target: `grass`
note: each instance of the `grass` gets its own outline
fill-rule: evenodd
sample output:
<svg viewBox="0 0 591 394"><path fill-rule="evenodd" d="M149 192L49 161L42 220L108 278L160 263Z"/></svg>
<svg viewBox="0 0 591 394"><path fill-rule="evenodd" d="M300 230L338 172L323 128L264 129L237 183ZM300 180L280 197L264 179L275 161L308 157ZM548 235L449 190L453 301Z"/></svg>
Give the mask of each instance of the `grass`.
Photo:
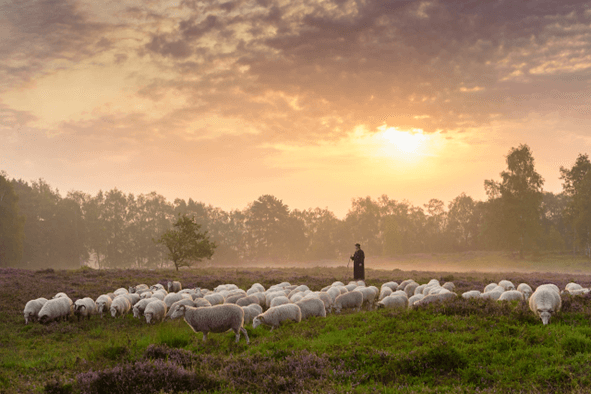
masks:
<svg viewBox="0 0 591 394"><path fill-rule="evenodd" d="M181 320L150 325L129 315L119 319L94 317L90 320L24 325L22 310L27 300L41 296L48 298L59 291L65 291L74 299L89 296L95 298L105 292L139 283L153 284L175 278L184 284L211 288L224 283L235 283L244 289L257 281L265 286L285 281L295 284L304 283L316 290L336 280L347 281L345 268L317 268L308 269L240 268L147 271L119 270L30 271L0 268L0 393L61 393L102 392L99 387L108 387L110 392L166 392L268 392L442 393L505 392L544 393L549 392L581 393L591 391L591 297L564 297L562 312L553 317L549 326L543 326L524 304L462 299L412 310L388 310L353 312L310 319L301 323L288 323L273 331L263 327L247 327L251 342L248 346L243 338L236 345L233 333L210 334L206 344ZM378 286L389 280L401 281L410 277L423 284L432 278L455 281L458 293L484 287L488 282L504 279L536 285L551 282L561 287L573 280L584 286L591 285L591 277L585 274L561 273L503 273L367 270L367 282Z"/></svg>

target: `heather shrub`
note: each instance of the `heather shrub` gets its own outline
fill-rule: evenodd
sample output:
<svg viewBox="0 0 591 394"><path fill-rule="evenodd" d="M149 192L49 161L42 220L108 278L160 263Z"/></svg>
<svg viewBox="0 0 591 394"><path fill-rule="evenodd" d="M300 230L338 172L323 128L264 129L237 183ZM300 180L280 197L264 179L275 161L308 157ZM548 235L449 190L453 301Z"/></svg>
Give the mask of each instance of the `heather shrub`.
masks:
<svg viewBox="0 0 591 394"><path fill-rule="evenodd" d="M44 389L44 393L49 394L69 394L73 392L73 386L71 382L67 382L63 383L58 379L51 379L45 384Z"/></svg>
<svg viewBox="0 0 591 394"><path fill-rule="evenodd" d="M145 394L163 392L195 391L214 390L219 387L219 383L196 372L189 371L174 363L160 360L153 361L141 361L130 364L119 365L111 369L96 372L92 371L78 375L77 379L80 390L84 394L112 394L141 393Z"/></svg>
<svg viewBox="0 0 591 394"><path fill-rule="evenodd" d="M578 353L587 353L591 351L591 340L582 335L577 333L573 333L564 337L561 341L561 346L566 356L573 356Z"/></svg>

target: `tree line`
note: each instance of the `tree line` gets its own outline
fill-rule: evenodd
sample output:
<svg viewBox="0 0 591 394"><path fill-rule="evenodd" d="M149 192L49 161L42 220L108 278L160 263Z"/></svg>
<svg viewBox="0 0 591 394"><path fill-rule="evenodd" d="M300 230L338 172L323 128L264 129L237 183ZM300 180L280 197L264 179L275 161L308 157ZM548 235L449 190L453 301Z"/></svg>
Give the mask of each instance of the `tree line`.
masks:
<svg viewBox="0 0 591 394"><path fill-rule="evenodd" d="M421 206L414 206L410 202L394 200L385 195L375 199L368 197L354 198L345 218L339 219L329 209L313 208L304 210L292 209L275 196L264 194L241 210L230 211L192 200L175 199L172 203L157 193L135 195L116 189L94 195L72 190L64 197L42 179L31 182L9 178L5 172L0 172L0 266L73 268L91 262L101 268L157 268L170 266L166 248L155 241L170 229L178 215L192 216L216 247L211 264L239 264L253 262L295 262L329 260L346 261L354 243L360 242L367 254L374 256L393 256L411 253L483 250L510 250L521 254L546 250L566 251L591 257L591 163L587 154L580 154L572 168L559 168L564 190L559 194L543 191L544 180L535 170L533 154L527 144L511 149L506 157L507 168L500 175L500 180L485 180L486 201L477 201L463 192L447 204L436 198Z"/></svg>

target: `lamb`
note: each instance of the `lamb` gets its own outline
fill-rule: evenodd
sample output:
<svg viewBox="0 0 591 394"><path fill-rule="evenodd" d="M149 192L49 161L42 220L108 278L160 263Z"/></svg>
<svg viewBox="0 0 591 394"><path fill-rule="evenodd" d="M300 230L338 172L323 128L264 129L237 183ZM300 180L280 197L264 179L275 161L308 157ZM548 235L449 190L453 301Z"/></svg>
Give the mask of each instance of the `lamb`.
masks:
<svg viewBox="0 0 591 394"><path fill-rule="evenodd" d="M295 304L285 304L270 308L264 313L259 315L253 319L253 328L255 328L261 324L263 324L271 326L271 331L275 328L280 326L281 323L288 320L294 321L298 323L301 321L302 315L300 307Z"/></svg>
<svg viewBox="0 0 591 394"><path fill-rule="evenodd" d="M110 311L113 318L124 315L130 311L132 307L131 303L127 297L119 296L112 300Z"/></svg>
<svg viewBox="0 0 591 394"><path fill-rule="evenodd" d="M239 340L240 336L240 332L244 333L248 345L249 339L247 332L243 327L244 321L244 312L242 308L234 304L223 304L205 308L194 308L183 305L179 306L176 311L172 314L171 318L174 319L183 315L187 324L192 328L194 332L202 332L204 343L207 339L208 332L221 333L232 329L236 335L236 344Z"/></svg>
<svg viewBox="0 0 591 394"><path fill-rule="evenodd" d="M85 297L85 298L77 300L74 304L74 313L78 318L79 322L81 317L85 317L89 320L91 316L96 312L96 304L93 299L89 297Z"/></svg>
<svg viewBox="0 0 591 394"><path fill-rule="evenodd" d="M525 283L520 283L517 288L517 290L522 292L525 300L528 300L531 295L533 292L532 288L527 284Z"/></svg>
<svg viewBox="0 0 591 394"><path fill-rule="evenodd" d="M390 295L378 302L378 308L408 308L409 303L409 299L407 297L400 295Z"/></svg>
<svg viewBox="0 0 591 394"><path fill-rule="evenodd" d="M462 296L464 299L477 298L481 298L481 292L478 290L472 290L463 293Z"/></svg>
<svg viewBox="0 0 591 394"><path fill-rule="evenodd" d="M543 325L547 325L550 321L552 315L560 310L561 306L561 299L560 295L552 286L546 285L540 285L529 299L529 307L532 312L541 318Z"/></svg>
<svg viewBox="0 0 591 394"><path fill-rule="evenodd" d="M37 321L39 312L47 301L47 299L42 297L32 300L28 301L25 306L23 313L24 313L25 324L28 324L29 320L33 321Z"/></svg>
<svg viewBox="0 0 591 394"><path fill-rule="evenodd" d="M101 319L103 317L103 313L110 310L112 300L108 295L104 294L97 298L95 302L96 306L96 311L101 315Z"/></svg>
<svg viewBox="0 0 591 394"><path fill-rule="evenodd" d="M524 299L524 294L517 290L508 290L510 291L506 291L501 294L497 301L515 301L515 300L519 301L523 301Z"/></svg>
<svg viewBox="0 0 591 394"><path fill-rule="evenodd" d="M279 297L274 297L271 301L269 306L272 308L273 307L277 306L291 303L291 301L285 296L277 296Z"/></svg>
<svg viewBox="0 0 591 394"><path fill-rule="evenodd" d="M177 281L168 281L167 285L168 287L168 292L178 292L183 289L182 288L181 282Z"/></svg>
<svg viewBox="0 0 591 394"><path fill-rule="evenodd" d="M301 311L301 320L304 320L311 316L322 317L326 317L326 311L325 306L323 301L318 298L307 298L295 303L299 307Z"/></svg>
<svg viewBox="0 0 591 394"><path fill-rule="evenodd" d="M71 299L66 296L64 297L60 297L49 300L43 305L38 314L39 322L45 324L53 320L67 320L71 314L72 304L73 306Z"/></svg>
<svg viewBox="0 0 591 394"><path fill-rule="evenodd" d="M254 318L263 312L263 311L262 307L258 304L251 304L247 306L243 306L242 308L244 312L244 325L248 324L252 324Z"/></svg>
<svg viewBox="0 0 591 394"><path fill-rule="evenodd" d="M148 324L152 322L163 321L166 315L167 309L167 304L163 301L159 300L152 302L147 305L144 311L144 315Z"/></svg>
<svg viewBox="0 0 591 394"><path fill-rule="evenodd" d="M159 299L157 298L146 298L148 299L143 299L138 302L134 305L132 309L134 318L141 318L141 316L143 316L146 306L150 303L155 301L159 301Z"/></svg>
<svg viewBox="0 0 591 394"><path fill-rule="evenodd" d="M340 295L335 299L333 305L336 313L340 313L343 308L351 308L357 310L355 311L360 311L362 305L364 300L364 297L362 293L358 291L355 291Z"/></svg>

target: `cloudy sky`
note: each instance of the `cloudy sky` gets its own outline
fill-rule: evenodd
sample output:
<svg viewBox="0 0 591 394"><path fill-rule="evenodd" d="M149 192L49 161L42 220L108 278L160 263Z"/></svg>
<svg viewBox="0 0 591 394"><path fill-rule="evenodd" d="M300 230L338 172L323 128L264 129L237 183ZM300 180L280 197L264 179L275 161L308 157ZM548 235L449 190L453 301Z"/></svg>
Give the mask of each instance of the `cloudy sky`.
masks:
<svg viewBox="0 0 591 394"><path fill-rule="evenodd" d="M76 189L91 193L115 188L136 194L156 191L169 199L188 197L227 209L242 208L263 194L273 194L292 208L327 207L342 218L354 197L386 195L421 206L433 197L448 202L463 192L477 199L485 199L484 179L499 180L510 148L528 143L548 191L560 192L559 166L572 166L578 154L591 151L591 3L580 1L364 0L206 0L0 0L0 168L12 178L44 179L63 194Z"/></svg>

